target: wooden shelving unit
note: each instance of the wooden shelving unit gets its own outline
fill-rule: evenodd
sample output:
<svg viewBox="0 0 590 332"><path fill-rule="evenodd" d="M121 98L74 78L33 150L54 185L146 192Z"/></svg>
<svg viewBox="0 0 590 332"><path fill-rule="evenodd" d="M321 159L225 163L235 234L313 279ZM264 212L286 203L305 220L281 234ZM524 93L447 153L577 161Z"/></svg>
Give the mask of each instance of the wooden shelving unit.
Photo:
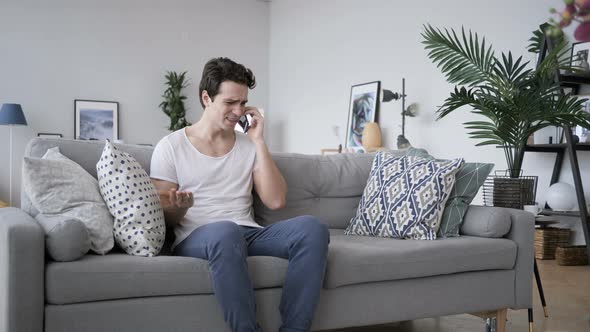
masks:
<svg viewBox="0 0 590 332"><path fill-rule="evenodd" d="M567 153L569 158L572 172L579 210L580 211L562 212L545 209L541 214L563 216L580 217L584 234L588 256L590 257L590 220L585 198L577 155L577 151L590 151L590 144L586 143L574 144L574 137L570 128L566 126L563 129L566 142L557 144L534 144L525 146L525 151L545 153L547 152L556 153L556 158L550 183L553 184L558 182L565 154ZM590 74L582 73L572 73L564 74L557 69L554 76L556 81L562 88L565 87L571 88L574 94L578 93L581 85L590 85ZM553 48L553 40L545 35L539 55L538 64L542 62L547 52ZM542 25L541 29L544 30Z"/></svg>

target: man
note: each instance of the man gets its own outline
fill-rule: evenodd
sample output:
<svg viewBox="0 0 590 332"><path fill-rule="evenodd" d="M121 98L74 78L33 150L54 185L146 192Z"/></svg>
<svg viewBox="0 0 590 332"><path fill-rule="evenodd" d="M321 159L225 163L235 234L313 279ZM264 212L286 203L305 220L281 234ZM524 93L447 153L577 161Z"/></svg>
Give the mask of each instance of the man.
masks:
<svg viewBox="0 0 590 332"><path fill-rule="evenodd" d="M253 220L252 199L252 187L269 209L280 209L285 205L287 188L286 182L271 157L263 136L264 120L257 108L247 106L248 90L255 87L255 78L251 70L226 58L211 59L205 66L199 88L200 100L204 110L201 119L191 126L172 133L162 139L155 148L151 163L151 177L160 195L167 225L174 226L176 239L173 245L175 255L196 257L209 260L213 290L222 308L224 319L233 331L262 331L256 322L254 293L248 274L246 260L247 256L273 256L289 259L280 306L282 321L281 332L306 331L310 328L323 280L329 239L327 227L312 216L301 216L262 227ZM245 113L252 116L251 126L246 135L233 130L236 124Z"/></svg>

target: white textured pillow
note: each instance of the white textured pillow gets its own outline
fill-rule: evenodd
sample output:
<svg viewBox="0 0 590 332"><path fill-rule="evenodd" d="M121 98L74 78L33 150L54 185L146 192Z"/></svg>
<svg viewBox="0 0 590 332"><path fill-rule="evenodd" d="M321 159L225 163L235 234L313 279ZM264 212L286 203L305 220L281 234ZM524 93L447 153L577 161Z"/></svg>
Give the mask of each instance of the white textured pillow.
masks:
<svg viewBox="0 0 590 332"><path fill-rule="evenodd" d="M61 154L57 146L48 150L42 159L24 157L23 168L23 187L34 207L46 216L63 216L79 220L85 224L90 236L91 250L98 254L105 254L113 248L114 244L112 230L113 220L99 191L97 180L79 165Z"/></svg>
<svg viewBox="0 0 590 332"><path fill-rule="evenodd" d="M115 219L114 226L114 234L116 242L126 253L139 256L155 256L161 251L165 238L165 225L163 211L160 204L159 197L147 173L132 156L119 150L107 140L100 161L96 164L100 191L112 215Z"/></svg>

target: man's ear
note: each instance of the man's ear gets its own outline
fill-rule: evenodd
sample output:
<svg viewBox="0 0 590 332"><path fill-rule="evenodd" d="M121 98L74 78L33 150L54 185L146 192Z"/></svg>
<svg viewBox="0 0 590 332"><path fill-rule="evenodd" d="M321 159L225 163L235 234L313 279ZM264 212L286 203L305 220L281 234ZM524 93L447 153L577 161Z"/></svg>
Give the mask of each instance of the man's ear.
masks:
<svg viewBox="0 0 590 332"><path fill-rule="evenodd" d="M205 90L203 90L201 94L201 99L206 108L207 107L208 107L211 102L212 104L212 99L210 97L207 91Z"/></svg>

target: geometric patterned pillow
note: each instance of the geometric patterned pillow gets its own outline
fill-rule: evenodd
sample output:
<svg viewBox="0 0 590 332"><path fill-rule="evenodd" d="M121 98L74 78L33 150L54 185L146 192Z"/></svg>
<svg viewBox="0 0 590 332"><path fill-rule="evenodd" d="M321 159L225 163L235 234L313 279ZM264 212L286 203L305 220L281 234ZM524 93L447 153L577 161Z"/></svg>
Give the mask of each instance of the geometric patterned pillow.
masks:
<svg viewBox="0 0 590 332"><path fill-rule="evenodd" d="M410 156L398 156L386 151L380 151L375 156L367 183L360 201L356 214L345 231L346 235L359 235L411 239L435 240L442 216L445 203L455 182L455 175L463 163L463 159L439 161Z"/></svg>
<svg viewBox="0 0 590 332"><path fill-rule="evenodd" d="M115 241L128 254L140 256L155 256L160 252L165 240L165 228L164 217L158 194L147 173L135 159L127 153L120 151L107 140L100 159L96 165L100 192L111 214L115 218L113 228Z"/></svg>
<svg viewBox="0 0 590 332"><path fill-rule="evenodd" d="M465 163L456 175L456 183L452 190L449 198L446 204L440 228L438 232L439 237L458 237L461 226L463 222L464 216L470 204L476 195L494 166L494 164L488 163Z"/></svg>
<svg viewBox="0 0 590 332"><path fill-rule="evenodd" d="M460 236L459 231L463 222L465 213L489 174L493 168L495 164L487 163L465 163L461 169L456 173L456 182L446 203L443 215L437 235L439 237L456 237ZM419 157L431 160L436 159L425 150L411 147L407 150L406 155Z"/></svg>

